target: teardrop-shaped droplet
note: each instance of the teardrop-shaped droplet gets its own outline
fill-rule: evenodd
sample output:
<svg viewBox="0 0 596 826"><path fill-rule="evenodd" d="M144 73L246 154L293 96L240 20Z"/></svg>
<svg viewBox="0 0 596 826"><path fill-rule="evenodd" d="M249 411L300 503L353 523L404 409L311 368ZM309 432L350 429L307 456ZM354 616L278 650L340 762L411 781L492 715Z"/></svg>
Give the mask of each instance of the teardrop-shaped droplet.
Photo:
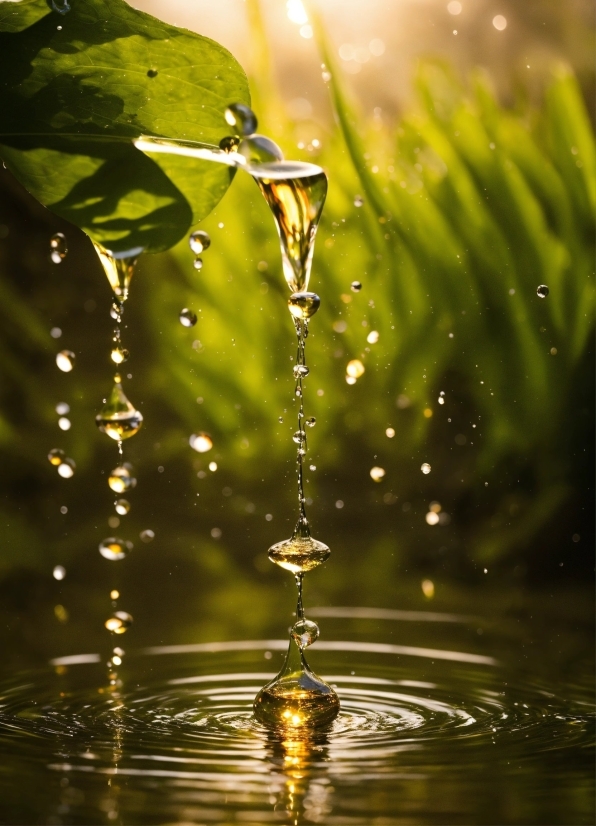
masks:
<svg viewBox="0 0 596 826"><path fill-rule="evenodd" d="M106 629L111 632L119 635L125 633L131 626L133 622L133 618L131 614L123 611L115 611L108 620L106 620L105 625Z"/></svg>
<svg viewBox="0 0 596 826"><path fill-rule="evenodd" d="M116 381L113 387L110 397L96 418L96 424L100 430L116 441L127 439L135 435L141 427L143 422L143 416L129 401L124 393L120 383Z"/></svg>
<svg viewBox="0 0 596 826"><path fill-rule="evenodd" d="M65 454L63 450L59 449L51 449L48 454L48 460L53 466L57 467L62 464L65 458Z"/></svg>
<svg viewBox="0 0 596 826"><path fill-rule="evenodd" d="M130 283L139 255L143 252L143 248L139 247L123 252L113 252L106 249L98 243L93 242L97 254L113 291L119 300L123 301L127 300Z"/></svg>
<svg viewBox="0 0 596 826"><path fill-rule="evenodd" d="M127 514L130 510L130 503L125 499L118 499L115 503L114 507L117 513L122 516Z"/></svg>
<svg viewBox="0 0 596 826"><path fill-rule="evenodd" d="M225 111L225 119L228 124L236 130L237 134L244 136L248 136L254 134L257 128L257 119L253 111L247 105L240 103L233 103L228 106Z"/></svg>
<svg viewBox="0 0 596 826"><path fill-rule="evenodd" d="M295 623L291 630L291 635L301 651L314 643L318 638L320 633L318 625L314 622L307 619L301 619Z"/></svg>
<svg viewBox="0 0 596 826"><path fill-rule="evenodd" d="M238 153L244 156L249 164L272 163L283 161L283 153L279 146L271 139L263 135L252 135L243 139L238 146Z"/></svg>
<svg viewBox="0 0 596 826"><path fill-rule="evenodd" d="M108 479L108 483L111 490L117 493L123 493L135 487L136 485L136 479L132 474L132 467L127 462L125 464L117 467L112 471Z"/></svg>
<svg viewBox="0 0 596 826"><path fill-rule="evenodd" d="M100 554L105 558L111 561L118 561L124 559L132 549L133 545L131 542L123 540L117 537L111 537L103 540L98 546Z"/></svg>
<svg viewBox="0 0 596 826"><path fill-rule="evenodd" d="M111 358L112 362L116 364L120 364L126 361L129 357L129 352L127 349L117 346L111 352Z"/></svg>
<svg viewBox="0 0 596 826"><path fill-rule="evenodd" d="M64 350L59 352L56 356L56 363L59 369L63 372L69 372L73 370L74 366L75 359L75 355L72 351Z"/></svg>
<svg viewBox="0 0 596 826"><path fill-rule="evenodd" d="M293 374L295 378L306 378L309 374L309 368L305 365L299 365L294 366L293 370Z"/></svg>
<svg viewBox="0 0 596 826"><path fill-rule="evenodd" d="M191 309L185 308L180 312L179 319L181 324L186 327L192 327L196 325L197 321L197 316Z"/></svg>
<svg viewBox="0 0 596 826"><path fill-rule="evenodd" d="M199 255L208 249L211 243L210 237L208 233L202 230L198 230L189 235L189 245L191 250L195 255Z"/></svg>
<svg viewBox="0 0 596 826"><path fill-rule="evenodd" d="M208 433L201 432L190 436L189 441L190 446L199 453L205 453L212 449L214 443Z"/></svg>
<svg viewBox="0 0 596 826"><path fill-rule="evenodd" d="M66 257L68 251L65 234L58 232L53 235L50 240L50 257L53 263L58 264Z"/></svg>
<svg viewBox="0 0 596 826"><path fill-rule="evenodd" d="M543 298L547 297L549 294L549 287L546 285L540 285L537 289L537 293L538 297Z"/></svg>
<svg viewBox="0 0 596 826"><path fill-rule="evenodd" d="M57 467L57 472L61 477L66 479L71 478L75 474L76 466L75 461L69 458L65 458Z"/></svg>
<svg viewBox="0 0 596 826"><path fill-rule="evenodd" d="M292 294L288 300L288 304L290 312L295 318L302 319L309 319L316 313L320 306L320 298L316 293L308 292L298 292Z"/></svg>

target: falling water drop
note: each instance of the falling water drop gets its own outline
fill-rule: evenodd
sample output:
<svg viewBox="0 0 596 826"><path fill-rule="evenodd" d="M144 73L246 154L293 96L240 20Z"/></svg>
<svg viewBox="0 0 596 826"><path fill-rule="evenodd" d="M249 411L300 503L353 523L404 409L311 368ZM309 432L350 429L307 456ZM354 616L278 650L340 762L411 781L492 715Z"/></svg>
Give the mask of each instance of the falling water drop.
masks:
<svg viewBox="0 0 596 826"><path fill-rule="evenodd" d="M357 281L353 281L351 284L351 290L354 292L360 292L362 288L362 286L361 282Z"/></svg>
<svg viewBox="0 0 596 826"><path fill-rule="evenodd" d="M63 372L69 372L73 370L74 366L75 359L75 355L72 351L64 350L59 352L56 356L56 363L59 369Z"/></svg>
<svg viewBox="0 0 596 826"><path fill-rule="evenodd" d="M304 573L313 569L327 560L331 552L327 545L309 536L301 536L296 533L293 537L278 543L269 548L268 555L271 562L295 574Z"/></svg>
<svg viewBox="0 0 596 826"><path fill-rule="evenodd" d="M302 444L306 439L306 435L305 431L301 430L299 430L294 433L293 438L292 436L293 440L296 444Z"/></svg>
<svg viewBox="0 0 596 826"><path fill-rule="evenodd" d="M349 361L346 367L346 372L347 376L356 379L360 378L365 372L365 368L362 362L357 359Z"/></svg>
<svg viewBox="0 0 596 826"><path fill-rule="evenodd" d="M314 417L310 417L305 420L305 424L309 427L314 427L316 423L316 418Z"/></svg>
<svg viewBox="0 0 596 826"><path fill-rule="evenodd" d="M185 307L180 313L179 317L180 323L184 326L189 328L195 326L197 322L197 315L191 310Z"/></svg>
<svg viewBox="0 0 596 826"><path fill-rule="evenodd" d="M61 402L56 405L55 410L58 415L62 416L67 415L70 411L70 407L66 402Z"/></svg>
<svg viewBox="0 0 596 826"><path fill-rule="evenodd" d="M550 291L548 286L546 285L540 285L537 289L537 296L541 298L544 298L548 296Z"/></svg>
<svg viewBox="0 0 596 826"><path fill-rule="evenodd" d="M66 479L71 478L74 474L76 467L75 461L67 457L58 465L57 469L58 473L61 477Z"/></svg>
<svg viewBox="0 0 596 826"><path fill-rule="evenodd" d="M307 619L299 619L294 625L291 630L291 635L301 651L314 643L318 638L320 633L318 625L314 622Z"/></svg>
<svg viewBox="0 0 596 826"><path fill-rule="evenodd" d="M50 240L50 257L53 263L58 264L65 258L68 252L65 234L58 232L53 235Z"/></svg>
<svg viewBox="0 0 596 826"><path fill-rule="evenodd" d="M111 355L110 355L112 362L118 365L128 360L129 356L129 351L121 346L118 346L111 350Z"/></svg>
<svg viewBox="0 0 596 826"><path fill-rule="evenodd" d="M202 257L198 256L194 259L193 263L193 267L198 271L200 271L203 267L203 262Z"/></svg>
<svg viewBox="0 0 596 826"><path fill-rule="evenodd" d="M293 370L293 374L295 378L304 378L308 376L310 371L306 365L299 364L294 366Z"/></svg>
<svg viewBox="0 0 596 826"><path fill-rule="evenodd" d="M378 343L380 336L379 332L375 330L373 330L368 334L367 338L367 342L370 344L374 344Z"/></svg>
<svg viewBox="0 0 596 826"><path fill-rule="evenodd" d="M132 468L130 464L126 463L115 468L111 473L108 480L108 483L111 490L117 493L123 493L135 487L136 485L136 478L131 474Z"/></svg>
<svg viewBox="0 0 596 826"><path fill-rule="evenodd" d="M54 567L52 574L54 579L60 581L64 579L66 575L66 570L62 565L58 565Z"/></svg>
<svg viewBox="0 0 596 826"><path fill-rule="evenodd" d="M115 611L108 620L104 624L107 630L118 635L125 633L131 626L133 622L133 617L129 613L122 611Z"/></svg>
<svg viewBox="0 0 596 826"><path fill-rule="evenodd" d="M65 458L65 454L63 450L59 449L51 449L48 454L48 460L52 465L57 467L62 464Z"/></svg>
<svg viewBox="0 0 596 826"><path fill-rule="evenodd" d="M122 516L127 514L130 510L130 503L125 499L117 499L114 506L117 513Z"/></svg>
<svg viewBox="0 0 596 826"><path fill-rule="evenodd" d="M111 561L118 561L125 558L132 549L133 545L131 542L123 540L117 537L111 537L103 540L98 546L100 554L105 558Z"/></svg>
<svg viewBox="0 0 596 826"><path fill-rule="evenodd" d="M124 393L118 376L116 379L110 397L96 418L96 423L101 432L105 433L111 438L119 442L135 435L141 428L143 421L143 416L129 401Z"/></svg>
<svg viewBox="0 0 596 826"><path fill-rule="evenodd" d="M425 462L421 466L421 470L423 474L427 475L431 472L431 468L430 464Z"/></svg>
<svg viewBox="0 0 596 826"><path fill-rule="evenodd" d="M139 534L140 538L144 543L148 543L152 541L155 537L155 532L150 529L146 529Z"/></svg>
<svg viewBox="0 0 596 826"><path fill-rule="evenodd" d="M387 472L382 468L377 466L373 466L369 472L371 477L375 482L379 482L383 479Z"/></svg>
<svg viewBox="0 0 596 826"><path fill-rule="evenodd" d="M288 300L288 304L290 312L296 319L310 319L316 313L320 306L320 298L317 294L310 292L298 292L292 294Z"/></svg>
<svg viewBox="0 0 596 826"><path fill-rule="evenodd" d="M206 432L201 432L190 436L189 441L190 446L199 453L205 453L212 449L213 445L213 442L210 436Z"/></svg>
<svg viewBox="0 0 596 826"><path fill-rule="evenodd" d="M189 245L191 250L195 255L199 255L210 247L211 241L209 234L202 230L195 230L189 237Z"/></svg>
<svg viewBox="0 0 596 826"><path fill-rule="evenodd" d="M257 119L253 111L247 105L240 103L233 103L228 106L225 111L225 119L229 126L234 127L239 135L248 136L252 135L256 132L257 126Z"/></svg>

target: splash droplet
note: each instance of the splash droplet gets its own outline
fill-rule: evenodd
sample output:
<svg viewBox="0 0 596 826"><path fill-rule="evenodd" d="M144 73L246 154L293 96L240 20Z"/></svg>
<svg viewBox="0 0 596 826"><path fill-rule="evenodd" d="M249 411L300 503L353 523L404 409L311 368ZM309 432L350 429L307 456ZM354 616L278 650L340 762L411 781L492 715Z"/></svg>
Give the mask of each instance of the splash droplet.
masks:
<svg viewBox="0 0 596 826"><path fill-rule="evenodd" d="M65 235L59 232L53 235L50 240L50 257L53 263L58 264L65 258L68 252Z"/></svg>
<svg viewBox="0 0 596 826"><path fill-rule="evenodd" d="M58 465L57 469L58 473L61 477L66 479L71 478L74 474L76 467L75 461L67 457Z"/></svg>
<svg viewBox="0 0 596 826"><path fill-rule="evenodd" d="M56 363L59 369L63 372L69 372L73 370L74 366L75 359L75 355L72 351L64 350L59 352L56 356Z"/></svg>
<svg viewBox="0 0 596 826"><path fill-rule="evenodd" d="M382 468L377 466L373 466L369 472L371 477L375 482L379 482L383 479L387 472Z"/></svg>
<svg viewBox="0 0 596 826"><path fill-rule="evenodd" d="M431 472L431 468L430 464L425 462L421 466L421 470L423 474L427 475Z"/></svg>
<svg viewBox="0 0 596 826"><path fill-rule="evenodd" d="M117 467L111 472L108 481L108 483L111 490L117 493L123 493L135 487L136 485L136 478L131 474L132 468L128 463Z"/></svg>
<svg viewBox="0 0 596 826"><path fill-rule="evenodd" d="M362 207L364 203L364 199L361 195L356 195L354 198L354 206L358 208Z"/></svg>
<svg viewBox="0 0 596 826"><path fill-rule="evenodd" d="M270 561L293 573L304 573L313 569L327 560L331 552L327 545L308 536L307 537L296 535L289 539L275 544L269 549L268 554Z"/></svg>
<svg viewBox="0 0 596 826"><path fill-rule="evenodd" d="M106 630L119 635L125 633L131 626L133 622L133 617L129 613L122 611L115 611L112 615L105 623Z"/></svg>
<svg viewBox="0 0 596 826"><path fill-rule="evenodd" d="M306 378L309 374L309 368L305 365L299 365L294 366L293 370L293 374L295 378Z"/></svg>
<svg viewBox="0 0 596 826"><path fill-rule="evenodd" d="M349 361L346 367L346 372L347 376L356 379L360 378L365 372L365 368L362 362L357 359Z"/></svg>
<svg viewBox="0 0 596 826"><path fill-rule="evenodd" d="M155 532L150 529L145 529L140 534L140 538L143 542L148 543L152 541L155 537Z"/></svg>
<svg viewBox="0 0 596 826"><path fill-rule="evenodd" d="M199 256L195 258L193 262L193 266L195 270L200 271L203 267L203 262L202 258Z"/></svg>
<svg viewBox="0 0 596 826"><path fill-rule="evenodd" d="M190 436L189 441L190 446L199 453L205 453L212 449L214 443L208 433L201 432Z"/></svg>
<svg viewBox="0 0 596 826"><path fill-rule="evenodd" d="M354 292L360 292L362 288L362 286L361 282L357 281L353 281L351 284L351 290Z"/></svg>
<svg viewBox="0 0 596 826"><path fill-rule="evenodd" d="M120 364L126 361L129 357L129 352L127 349L120 347L115 347L111 352L111 358L112 362L116 364Z"/></svg>
<svg viewBox="0 0 596 826"><path fill-rule="evenodd" d="M368 334L367 338L367 342L370 344L376 344L379 340L379 336L380 338L379 332L375 330L373 330Z"/></svg>
<svg viewBox="0 0 596 826"><path fill-rule="evenodd" d="M302 652L306 648L314 643L318 638L320 633L318 625L314 622L307 619L301 619L295 623L291 630L292 637Z"/></svg>
<svg viewBox="0 0 596 826"><path fill-rule="evenodd" d="M65 458L65 454L63 450L59 449L51 449L48 454L48 460L52 465L57 467L62 464Z"/></svg>
<svg viewBox="0 0 596 826"><path fill-rule="evenodd" d="M195 255L199 255L210 247L211 241L209 234L202 230L196 230L189 237L189 245L191 250Z"/></svg>
<svg viewBox="0 0 596 826"><path fill-rule="evenodd" d="M537 289L537 296L541 298L544 298L548 296L550 291L549 292L549 287L546 285L540 285Z"/></svg>
<svg viewBox="0 0 596 826"><path fill-rule="evenodd" d="M143 416L129 401L124 393L120 382L116 380L109 399L100 412L96 417L96 423L99 429L115 441L121 441L135 435L141 428L143 421Z"/></svg>
<svg viewBox="0 0 596 826"><path fill-rule="evenodd" d="M257 119L253 111L247 105L240 103L233 103L228 106L225 111L225 119L228 124L236 129L237 134L245 136L253 135L256 131L257 127Z"/></svg>
<svg viewBox="0 0 596 826"><path fill-rule="evenodd" d="M122 516L127 514L130 510L130 503L125 499L118 499L115 503L115 509L118 514Z"/></svg>
<svg viewBox="0 0 596 826"><path fill-rule="evenodd" d="M105 558L111 561L117 561L125 558L132 549L133 547L132 543L121 539L117 537L111 537L103 540L98 546L100 554Z"/></svg>
<svg viewBox="0 0 596 826"><path fill-rule="evenodd" d="M180 313L179 317L180 323L184 326L189 328L195 326L197 322L197 315L191 310L185 307Z"/></svg>
<svg viewBox="0 0 596 826"><path fill-rule="evenodd" d="M316 418L314 417L310 417L305 420L305 424L309 427L314 427L316 423Z"/></svg>

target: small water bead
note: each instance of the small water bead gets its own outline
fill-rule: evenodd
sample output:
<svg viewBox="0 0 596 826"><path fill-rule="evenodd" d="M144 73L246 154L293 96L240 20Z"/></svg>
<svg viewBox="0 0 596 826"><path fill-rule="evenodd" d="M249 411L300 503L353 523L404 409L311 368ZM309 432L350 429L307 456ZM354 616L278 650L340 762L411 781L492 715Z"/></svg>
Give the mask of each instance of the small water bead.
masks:
<svg viewBox="0 0 596 826"><path fill-rule="evenodd" d="M148 543L152 541L155 537L155 532L150 529L146 529L141 532L139 536L144 543Z"/></svg>
<svg viewBox="0 0 596 826"><path fill-rule="evenodd" d="M306 365L295 365L293 369L293 374L295 378L304 378L308 376L310 371Z"/></svg>
<svg viewBox="0 0 596 826"><path fill-rule="evenodd" d="M118 499L115 503L114 507L117 513L122 516L128 514L131 506L129 502L125 499Z"/></svg>
<svg viewBox="0 0 596 826"><path fill-rule="evenodd" d="M127 349L120 347L115 347L111 352L111 358L112 362L118 365L128 360L129 356L129 352Z"/></svg>
<svg viewBox="0 0 596 826"><path fill-rule="evenodd" d="M305 424L309 427L314 427L316 423L316 418L314 417L310 417L306 419Z"/></svg>
<svg viewBox="0 0 596 826"><path fill-rule="evenodd" d="M445 392L443 391L441 391L438 398L438 402L440 405L444 405L445 403Z"/></svg>
<svg viewBox="0 0 596 826"><path fill-rule="evenodd" d="M361 282L357 281L353 281L351 284L351 290L354 292L360 292L362 288L362 286Z"/></svg>
<svg viewBox="0 0 596 826"><path fill-rule="evenodd" d="M133 618L131 614L123 611L115 611L108 620L104 624L106 629L111 632L119 635L125 633L131 626L133 622Z"/></svg>
<svg viewBox="0 0 596 826"><path fill-rule="evenodd" d="M201 257L196 257L193 262L193 266L195 270L200 271L203 267L203 261Z"/></svg>
<svg viewBox="0 0 596 826"><path fill-rule="evenodd" d="M66 570L62 565L58 565L54 567L52 574L54 579L60 581L64 579L66 575Z"/></svg>
<svg viewBox="0 0 596 826"><path fill-rule="evenodd" d="M358 379L365 373L365 368L362 362L357 359L349 361L346 367L346 375L354 379Z"/></svg>
<svg viewBox="0 0 596 826"><path fill-rule="evenodd" d="M115 601L119 599L120 595L119 591L115 589L112 589L110 593L110 600Z"/></svg>
<svg viewBox="0 0 596 826"><path fill-rule="evenodd" d="M48 454L48 460L52 465L57 467L62 464L65 459L65 454L63 450L59 449L52 449Z"/></svg>
<svg viewBox="0 0 596 826"><path fill-rule="evenodd" d="M74 366L75 359L75 355L72 351L64 350L59 352L56 356L56 363L59 369L63 372L69 372L73 370Z"/></svg>
<svg viewBox="0 0 596 826"><path fill-rule="evenodd" d="M189 236L189 245L191 250L195 255L199 255L210 247L211 241L209 234L202 230L197 230Z"/></svg>
<svg viewBox="0 0 596 826"><path fill-rule="evenodd" d="M221 150L229 154L237 151L240 141L240 139L236 136L226 136L220 141L219 146Z"/></svg>
<svg viewBox="0 0 596 826"><path fill-rule="evenodd" d="M135 435L140 429L143 423L143 416L129 401L123 391L118 377L117 376L110 397L96 418L96 423L99 429L115 441L121 441Z"/></svg>
<svg viewBox="0 0 596 826"><path fill-rule="evenodd" d="M296 319L309 319L317 312L320 306L320 298L316 293L303 291L305 292L301 292L293 293L288 300L288 304L290 312Z"/></svg>
<svg viewBox="0 0 596 826"><path fill-rule="evenodd" d="M111 561L118 561L125 558L133 548L133 544L129 541L123 540L117 537L111 537L103 540L98 546L100 554L105 558Z"/></svg>
<svg viewBox="0 0 596 826"><path fill-rule="evenodd" d="M307 619L302 619L295 623L291 630L291 635L294 640L300 649L302 651L312 644L318 639L320 632L318 625L314 622Z"/></svg>
<svg viewBox="0 0 596 826"><path fill-rule="evenodd" d="M70 407L66 402L61 402L56 405L55 410L58 415L62 416L67 415L70 411Z"/></svg>
<svg viewBox="0 0 596 826"><path fill-rule="evenodd" d="M53 235L50 240L50 257L53 263L58 264L66 257L68 250L65 237L63 233L58 232Z"/></svg>
<svg viewBox="0 0 596 826"><path fill-rule="evenodd" d="M267 137L262 135L253 135L243 139L240 143L237 150L239 154L246 158L249 164L272 163L284 161L284 157L280 147L273 141Z"/></svg>
<svg viewBox="0 0 596 826"><path fill-rule="evenodd" d="M549 287L545 285L540 285L537 289L537 296L541 298L544 298L548 296L550 291L549 292Z"/></svg>
<svg viewBox="0 0 596 826"><path fill-rule="evenodd" d="M305 431L301 430L299 430L294 433L293 438L292 436L293 440L296 444L302 444L306 439L306 435Z"/></svg>
<svg viewBox="0 0 596 826"><path fill-rule="evenodd" d="M74 474L76 467L74 460L66 457L57 468L58 473L61 477L66 479L71 478Z"/></svg>
<svg viewBox="0 0 596 826"><path fill-rule="evenodd" d="M387 472L382 468L377 466L373 466L369 472L371 477L375 482L379 482L383 479Z"/></svg>
<svg viewBox="0 0 596 826"><path fill-rule="evenodd" d="M123 493L135 487L137 479L131 474L132 468L127 462L126 464L116 467L111 473L108 480L108 483L111 490L117 493Z"/></svg>
<svg viewBox="0 0 596 826"><path fill-rule="evenodd" d="M58 425L61 430L66 431L70 429L71 425L71 423L69 419L65 417L60 417L58 421Z"/></svg>
<svg viewBox="0 0 596 826"><path fill-rule="evenodd" d="M197 315L191 310L185 307L180 313L179 317L180 323L184 326L189 328L195 326L197 322Z"/></svg>
<svg viewBox="0 0 596 826"><path fill-rule="evenodd" d="M395 434L395 432L394 428L390 427L388 427L385 431L387 438L394 438Z"/></svg>
<svg viewBox="0 0 596 826"><path fill-rule="evenodd" d="M240 103L232 103L226 109L224 114L226 122L236 130L237 134L244 136L248 136L253 135L256 131L258 123L255 115L248 105Z"/></svg>
<svg viewBox="0 0 596 826"><path fill-rule="evenodd" d="M379 340L379 336L380 338L379 332L375 330L373 330L368 334L367 338L367 342L370 344L376 344Z"/></svg>
<svg viewBox="0 0 596 826"><path fill-rule="evenodd" d="M425 462L421 466L421 470L423 474L427 475L431 472L431 468L430 464Z"/></svg>
<svg viewBox="0 0 596 826"><path fill-rule="evenodd" d="M212 449L214 443L208 433L201 432L190 436L189 441L190 446L196 451L200 453L205 453Z"/></svg>
<svg viewBox="0 0 596 826"><path fill-rule="evenodd" d="M154 78L158 76L158 71L156 68L152 68L147 71L147 76L150 78Z"/></svg>

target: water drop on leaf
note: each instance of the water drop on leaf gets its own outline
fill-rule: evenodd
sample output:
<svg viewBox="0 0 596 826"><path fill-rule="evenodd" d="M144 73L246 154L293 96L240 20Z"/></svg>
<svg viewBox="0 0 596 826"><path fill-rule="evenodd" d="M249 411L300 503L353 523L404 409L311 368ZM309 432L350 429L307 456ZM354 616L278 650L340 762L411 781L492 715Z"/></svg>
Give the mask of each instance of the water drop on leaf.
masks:
<svg viewBox="0 0 596 826"><path fill-rule="evenodd" d="M236 129L237 133L244 136L249 136L255 134L257 127L257 119L253 111L247 105L240 103L233 103L228 106L225 111L225 119L228 124Z"/></svg>

